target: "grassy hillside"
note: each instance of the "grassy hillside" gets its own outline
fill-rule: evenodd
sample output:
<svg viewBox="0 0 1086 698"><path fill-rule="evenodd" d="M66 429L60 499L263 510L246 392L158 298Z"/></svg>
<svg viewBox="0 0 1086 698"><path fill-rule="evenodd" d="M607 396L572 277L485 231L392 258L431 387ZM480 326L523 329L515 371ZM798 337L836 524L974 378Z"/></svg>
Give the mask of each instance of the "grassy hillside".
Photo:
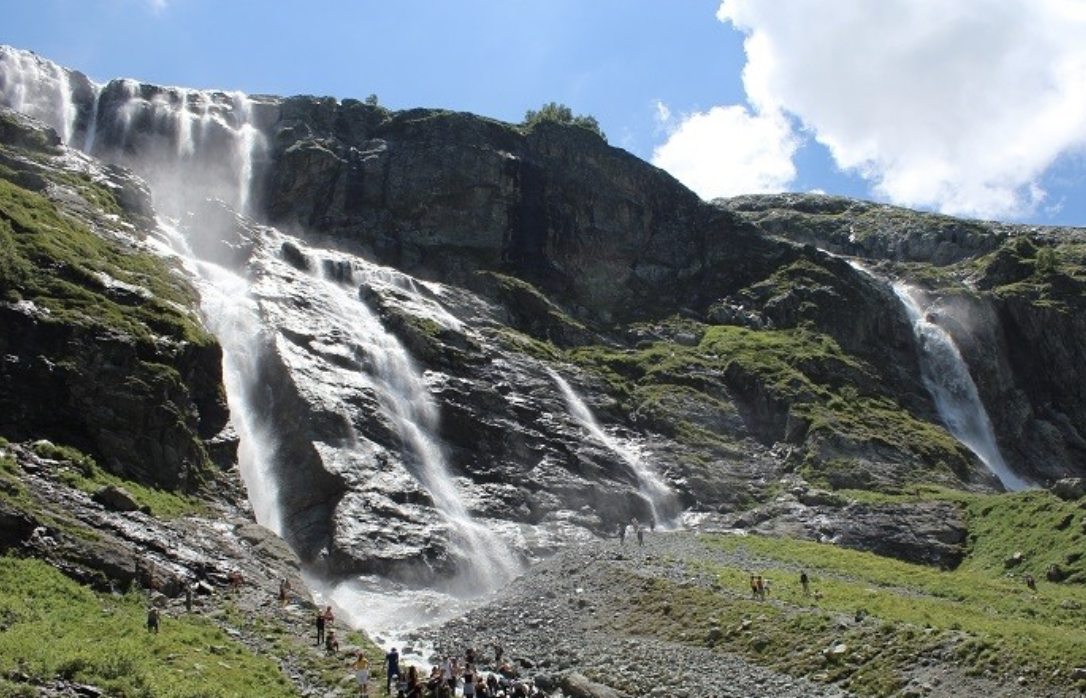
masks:
<svg viewBox="0 0 1086 698"><path fill-rule="evenodd" d="M717 581L710 589L661 579L631 586L639 590L629 600L623 630L713 646L789 673L837 683L863 695L894 696L913 679L923 680L925 666L954 667L964 674L1029 685L1070 687L1072 670L1086 662L1086 590L1084 586L1082 508L1042 492L989 496L926 492L925 496L950 496L967 509L971 546L966 560L957 570L945 571L817 543L753 536L705 536L706 560L699 565ZM766 602L750 599L749 575L760 574L772 581ZM1049 584L1042 573L1055 561L1070 573L1069 581ZM1007 570L1004 560L1020 550L1025 558L1021 565ZM811 594L804 594L798 581L801 570L811 576ZM1030 590L1022 580L1027 571L1037 579L1036 590Z"/></svg>
<svg viewBox="0 0 1086 698"><path fill-rule="evenodd" d="M258 696L273 698L297 695L272 659L252 653L206 619L196 616L164 617L158 635L146 630L146 597L140 592L120 596L96 594L70 580L42 561L0 557L0 677L17 672L38 680L51 677L95 685L120 698L155 696L160 698ZM0 696L37 695L29 685L0 679Z"/></svg>

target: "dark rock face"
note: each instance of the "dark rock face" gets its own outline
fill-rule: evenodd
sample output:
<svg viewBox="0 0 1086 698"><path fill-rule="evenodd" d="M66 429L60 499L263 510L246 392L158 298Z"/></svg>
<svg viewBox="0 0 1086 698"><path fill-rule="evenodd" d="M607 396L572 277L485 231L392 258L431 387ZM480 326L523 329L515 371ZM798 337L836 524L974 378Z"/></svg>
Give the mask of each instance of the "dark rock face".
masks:
<svg viewBox="0 0 1086 698"><path fill-rule="evenodd" d="M107 469L139 481L171 489L193 489L207 472L208 458L203 442L220 432L228 418L222 386L221 353L217 344L180 341L163 336L154 344L103 323L55 318L44 305L29 299L16 300L21 286L5 278L5 293L16 293L0 301L0 434L17 439L43 437L78 448L97 457ZM123 211L135 224L145 223L150 206L144 195L146 190L129 172L88 162L72 164L65 150L53 147L37 159L21 157L13 144L50 141L33 135L42 129L5 110L0 117L11 143L4 143L8 167L15 171L15 183L36 178L50 203L95 231L103 215L76 192L51 183L77 166L91 168L89 173L115 192L117 203L131 202L135 209ZM148 292L144 288L108 281L96 291L111 302L131 306L148 302ZM115 237L120 250L131 250L135 241Z"/></svg>
<svg viewBox="0 0 1086 698"><path fill-rule="evenodd" d="M274 128L263 197L269 219L281 225L319 232L353 243L369 257L412 273L458 283L470 282L473 269L502 269L536 282L583 315L605 319L643 314L644 310L703 304L715 299L719 289L736 288L763 275L767 266L792 253L751 234L727 215L712 211L670 176L605 143L586 129L543 123L525 135L506 125L465 114L420 110L389 114L377 107L299 97L285 100Z"/></svg>

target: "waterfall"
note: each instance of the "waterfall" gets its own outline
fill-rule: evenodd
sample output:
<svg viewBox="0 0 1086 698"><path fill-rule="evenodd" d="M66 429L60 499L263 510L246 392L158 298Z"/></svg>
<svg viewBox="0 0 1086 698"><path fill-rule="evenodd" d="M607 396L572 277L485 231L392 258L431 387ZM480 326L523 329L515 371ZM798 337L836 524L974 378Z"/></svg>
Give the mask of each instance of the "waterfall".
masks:
<svg viewBox="0 0 1086 698"><path fill-rule="evenodd" d="M391 420L402 443L406 469L430 495L451 530L454 555L459 558L460 579L457 585L473 592L490 591L512 578L519 571L512 551L494 532L473 519L466 508L460 488L450 473L444 450L434 435L438 433L438 407L431 393L424 373L420 371L400 341L386 329L380 319L360 298L356 287L322 275L320 287L321 302L326 304L326 313L337 320L344 345L362 354L372 368L374 388L383 411ZM343 265L322 265L320 269L343 268ZM348 265L357 264L352 260L345 260Z"/></svg>
<svg viewBox="0 0 1086 698"><path fill-rule="evenodd" d="M967 366L951 336L931 319L930 311L921 305L921 291L898 281L893 286L893 291L903 305L912 324L913 331L921 351L920 360L923 383L931 395L942 419L953 436L972 451L996 476L1007 490L1015 491L1032 487L1031 483L1013 473L1004 461L999 449L991 422Z"/></svg>
<svg viewBox="0 0 1086 698"><path fill-rule="evenodd" d="M635 477L639 487L639 492L648 504L654 521L665 526L672 522L681 511L674 493L647 462L640 448L636 445L621 440L607 433L600 425L587 405L562 376L548 369L552 379L560 389L569 410L579 424L594 438L621 459L629 468Z"/></svg>
<svg viewBox="0 0 1086 698"><path fill-rule="evenodd" d="M159 226L166 243L147 242L180 259L197 285L206 322L223 347L223 374L234 427L240 436L239 464L258 522L281 533L288 522L280 521L275 480L280 437L269 430L259 366L285 330L281 303L299 300L336 345L327 349L338 356L354 354L355 383L375 394L383 422L390 425L399 443L385 445L402 457L402 476L414 479L429 498L418 506L434 513L458 572L446 591L476 595L488 592L520 572L519 560L509 544L519 533L512 522L474 520L465 501L471 496L452 473L438 434L438 409L429 382L441 377L422 373L404 348L359 295L358 282L375 289L392 284L413 298L407 303L428 308L434 320L452 328L458 322L409 277L343 254L310 248L296 238L265 227L243 274L196 255L217 254L218 227L201 220L183 233L172 222L199 208L206 196L219 198L245 216L250 213L256 166L267 145L257 123L256 102L245 94L158 87L120 79L104 86L92 84L94 103L86 100L85 111L93 113L81 142L100 157L129 167L147 181L161 217ZM29 53L4 48L0 54L0 102L46 121L71 141L77 111L62 69ZM370 579L325 590L345 607L354 605L356 623L373 617L401 617L388 580ZM364 461L382 447L357 443L316 444L330 469ZM344 274L332 278L291 267L274 254L286 242L312 259L329 261ZM404 592L404 604L417 604L422 597L428 609L450 609L456 601L434 589ZM341 409L342 385L334 382L314 387L330 411ZM279 277L270 281L259 276L272 266ZM184 236L199 233L204 246ZM306 289L293 296L291 289Z"/></svg>
<svg viewBox="0 0 1086 698"><path fill-rule="evenodd" d="M57 131L65 143L69 143L74 132L77 113L73 100L69 76L66 70L31 53L0 45L0 64L3 68L0 72L0 102L16 110L43 121Z"/></svg>
<svg viewBox="0 0 1086 698"><path fill-rule="evenodd" d="M99 117L102 91L101 86L96 84L92 83L92 88L94 92L94 103L91 118L87 128L82 150L89 155L93 154L97 133L97 129Z"/></svg>
<svg viewBox="0 0 1086 698"><path fill-rule="evenodd" d="M193 252L188 240L173 223L160 217L157 221L169 244L168 248L159 247L156 251L164 256L176 255L198 285L202 313L209 328L219 341L223 352L223 378L231 411L231 421L239 437L239 469L257 522L282 536L284 531L277 504L278 492L271 466L275 450L275 436L267 431L257 417L259 410L247 388L259 373L259 350L265 343L260 339L265 332L257 301L252 297L249 280L218 264L199 260Z"/></svg>

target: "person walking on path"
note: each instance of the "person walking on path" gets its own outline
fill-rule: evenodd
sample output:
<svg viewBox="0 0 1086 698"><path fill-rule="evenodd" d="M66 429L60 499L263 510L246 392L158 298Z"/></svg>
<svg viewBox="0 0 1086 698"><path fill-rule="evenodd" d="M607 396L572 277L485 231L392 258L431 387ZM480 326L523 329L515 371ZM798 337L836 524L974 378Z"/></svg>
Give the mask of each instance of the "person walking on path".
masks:
<svg viewBox="0 0 1086 698"><path fill-rule="evenodd" d="M154 634L158 634L160 621L160 613L157 607L153 606L149 606L147 617L147 627L149 632L153 632Z"/></svg>
<svg viewBox="0 0 1086 698"><path fill-rule="evenodd" d="M620 545L624 545L626 536L626 523L619 523L619 533Z"/></svg>
<svg viewBox="0 0 1086 698"><path fill-rule="evenodd" d="M802 570L800 577L800 582L805 596L809 595L809 578L806 572Z"/></svg>
<svg viewBox="0 0 1086 698"><path fill-rule="evenodd" d="M399 655L396 647L392 647L385 657L383 666L386 671L386 693L391 693L391 687L394 676L398 677L400 673L399 662Z"/></svg>
<svg viewBox="0 0 1086 698"><path fill-rule="evenodd" d="M636 528L636 534L639 546L644 547L644 530L639 524Z"/></svg>

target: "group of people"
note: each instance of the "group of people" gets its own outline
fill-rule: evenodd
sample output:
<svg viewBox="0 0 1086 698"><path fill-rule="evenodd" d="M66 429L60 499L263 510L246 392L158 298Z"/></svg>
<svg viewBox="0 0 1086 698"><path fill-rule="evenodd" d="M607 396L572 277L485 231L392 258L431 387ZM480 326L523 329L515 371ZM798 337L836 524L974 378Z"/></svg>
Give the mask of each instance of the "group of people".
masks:
<svg viewBox="0 0 1086 698"><path fill-rule="evenodd" d="M386 654L381 667L385 676L385 693L396 698L450 698L459 695L469 698L541 698L546 695L534 686L533 682L521 679L513 666L503 658L503 648L496 641L492 645L494 652L493 671L483 671L478 667L486 660L471 647L466 651L462 663L459 657L445 656L432 668L425 679L416 666L401 666L398 650L394 647ZM371 673L368 660L360 650L352 666L361 696L370 696Z"/></svg>
<svg viewBox="0 0 1086 698"><path fill-rule="evenodd" d="M749 582L751 591L751 600L765 601L769 592L770 580L760 575L751 574ZM810 595L810 579L805 570L801 572L799 578L800 585L805 596ZM816 599L821 597L816 591Z"/></svg>
<svg viewBox="0 0 1086 698"><path fill-rule="evenodd" d="M637 518L633 518L630 523L620 522L618 526L618 536L621 544L624 545L626 538L628 526L632 528L635 533L639 546L643 546L645 533L644 528ZM650 530L654 532L656 527L655 518L650 516L648 525Z"/></svg>

